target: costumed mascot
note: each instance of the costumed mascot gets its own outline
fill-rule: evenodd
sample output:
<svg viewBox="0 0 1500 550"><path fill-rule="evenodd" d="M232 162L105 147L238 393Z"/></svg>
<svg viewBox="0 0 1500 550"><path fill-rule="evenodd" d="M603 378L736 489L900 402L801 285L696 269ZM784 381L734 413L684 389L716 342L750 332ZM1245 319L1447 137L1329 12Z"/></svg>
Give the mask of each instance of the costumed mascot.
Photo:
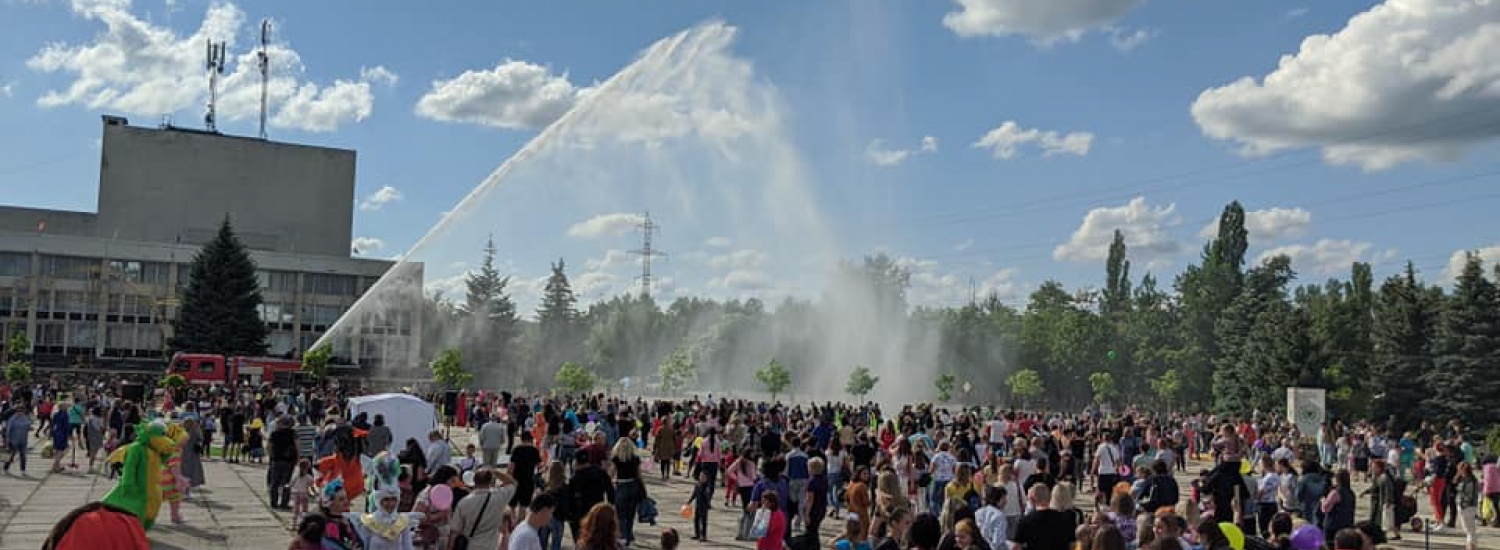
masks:
<svg viewBox="0 0 1500 550"><path fill-rule="evenodd" d="M135 439L131 444L116 450L110 457L110 463L121 464L120 477L116 486L101 501L129 512L140 519L145 529L150 529L153 525L163 498L162 491L162 472L167 458L174 454L178 444L168 437L166 424L159 420L148 423L144 422L134 427Z"/></svg>
<svg viewBox="0 0 1500 550"><path fill-rule="evenodd" d="M415 529L424 515L420 513L399 513L401 491L398 480L401 467L398 461L387 452L383 452L373 460L370 502L375 503L372 511L362 514L349 513L345 515L363 542L365 550L415 550L414 543Z"/></svg>
<svg viewBox="0 0 1500 550"><path fill-rule="evenodd" d="M166 429L167 438L173 442L173 453L168 457L162 467L160 479L162 498L169 505L172 523L184 523L180 511L180 505L188 487L187 479L181 474L181 455L182 449L188 438L185 428L180 424L175 422L168 425Z"/></svg>
<svg viewBox="0 0 1500 550"><path fill-rule="evenodd" d="M342 480L342 486L350 502L364 494L365 486L364 461L368 459L359 453L359 446L352 428L348 426L341 426L334 429L332 435L334 442L334 453L319 460L317 465L319 473L318 485L323 486L336 479Z"/></svg>

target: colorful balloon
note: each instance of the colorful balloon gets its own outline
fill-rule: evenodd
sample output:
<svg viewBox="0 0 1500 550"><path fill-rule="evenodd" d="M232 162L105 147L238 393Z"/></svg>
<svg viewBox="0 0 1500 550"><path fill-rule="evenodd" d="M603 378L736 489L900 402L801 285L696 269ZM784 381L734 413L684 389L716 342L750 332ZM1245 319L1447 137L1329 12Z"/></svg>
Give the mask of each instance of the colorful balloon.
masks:
<svg viewBox="0 0 1500 550"><path fill-rule="evenodd" d="M1318 550L1322 545L1325 539L1322 531L1317 527L1310 524L1305 524L1296 528L1293 532L1290 538L1291 547L1295 550Z"/></svg>
<svg viewBox="0 0 1500 550"><path fill-rule="evenodd" d="M1242 530L1232 523L1222 522L1218 524L1221 531L1226 537L1230 545L1233 550L1245 550L1245 536Z"/></svg>
<svg viewBox="0 0 1500 550"><path fill-rule="evenodd" d="M432 504L435 509L441 511L450 509L453 498L453 494L450 488L446 485L434 485L429 496Z"/></svg>

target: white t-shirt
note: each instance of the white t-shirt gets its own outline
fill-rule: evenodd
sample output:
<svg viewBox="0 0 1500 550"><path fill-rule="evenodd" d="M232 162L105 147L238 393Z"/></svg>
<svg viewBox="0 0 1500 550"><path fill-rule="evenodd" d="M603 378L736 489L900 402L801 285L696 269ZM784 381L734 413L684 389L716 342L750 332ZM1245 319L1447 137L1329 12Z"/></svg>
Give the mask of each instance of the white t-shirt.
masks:
<svg viewBox="0 0 1500 550"><path fill-rule="evenodd" d="M1017 459L1013 465L1018 480L1026 480L1036 473L1037 469L1035 461L1027 459Z"/></svg>
<svg viewBox="0 0 1500 550"><path fill-rule="evenodd" d="M541 544L538 532L530 525L529 521L524 521L517 525L511 534L508 546L508 550L542 550Z"/></svg>
<svg viewBox="0 0 1500 550"><path fill-rule="evenodd" d="M1005 430L1004 421L997 419L989 421L988 426L990 430L989 438L989 442L993 445L997 446L1005 441Z"/></svg>
<svg viewBox="0 0 1500 550"><path fill-rule="evenodd" d="M1122 459L1122 453L1118 446L1108 443L1101 443L1095 452L1095 457L1097 461L1097 468L1096 472L1101 475L1118 475L1120 465L1119 460Z"/></svg>

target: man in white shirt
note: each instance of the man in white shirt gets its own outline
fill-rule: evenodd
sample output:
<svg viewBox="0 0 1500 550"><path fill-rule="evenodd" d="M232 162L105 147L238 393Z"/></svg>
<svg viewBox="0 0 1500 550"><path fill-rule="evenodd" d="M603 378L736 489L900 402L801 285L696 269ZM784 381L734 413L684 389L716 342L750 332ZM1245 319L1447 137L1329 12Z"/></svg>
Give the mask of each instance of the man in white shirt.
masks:
<svg viewBox="0 0 1500 550"><path fill-rule="evenodd" d="M1120 478L1119 472L1123 454L1117 443L1117 436L1112 433L1107 433L1104 440L1095 451L1093 459L1095 472L1097 476L1097 487L1098 491L1108 495Z"/></svg>
<svg viewBox="0 0 1500 550"><path fill-rule="evenodd" d="M425 452L425 458L427 465L427 471L432 471L451 462L451 450L447 442L442 437L440 430L432 430L428 435L429 443Z"/></svg>
<svg viewBox="0 0 1500 550"><path fill-rule="evenodd" d="M514 528L509 541L508 550L543 550L538 530L550 525L555 507L555 501L552 495L544 493L534 497L528 508L526 520Z"/></svg>
<svg viewBox="0 0 1500 550"><path fill-rule="evenodd" d="M505 473L482 466L474 475L474 490L453 506L453 513L449 521L450 535L463 534L470 539L470 548L498 548L501 528L508 506L516 491L516 481Z"/></svg>

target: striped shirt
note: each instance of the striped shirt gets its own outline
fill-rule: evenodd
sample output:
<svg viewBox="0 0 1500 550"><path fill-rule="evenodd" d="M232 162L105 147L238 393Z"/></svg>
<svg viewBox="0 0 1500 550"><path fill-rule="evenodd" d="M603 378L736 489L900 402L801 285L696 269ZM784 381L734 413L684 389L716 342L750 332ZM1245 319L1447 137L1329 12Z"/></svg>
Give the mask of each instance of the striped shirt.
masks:
<svg viewBox="0 0 1500 550"><path fill-rule="evenodd" d="M317 429L313 425L300 425L295 428L297 442L298 454L300 458L316 459L316 445Z"/></svg>

